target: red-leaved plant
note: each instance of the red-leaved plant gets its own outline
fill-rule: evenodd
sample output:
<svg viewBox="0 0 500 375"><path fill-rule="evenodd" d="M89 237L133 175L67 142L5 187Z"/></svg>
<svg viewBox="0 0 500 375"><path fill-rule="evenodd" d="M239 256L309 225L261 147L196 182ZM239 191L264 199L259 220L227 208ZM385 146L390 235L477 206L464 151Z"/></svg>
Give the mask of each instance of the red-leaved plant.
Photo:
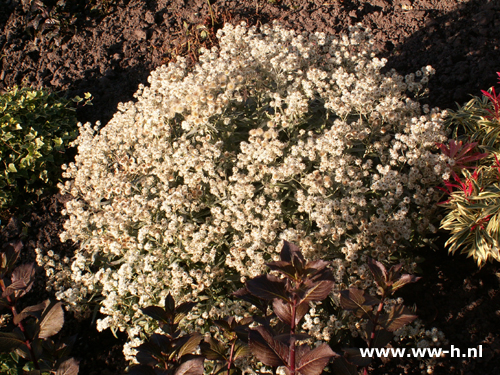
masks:
<svg viewBox="0 0 500 375"><path fill-rule="evenodd" d="M368 258L368 265L373 275L380 298L376 298L365 291L357 288L350 288L340 292L340 304L342 308L355 314L358 318L367 320L366 328L361 332L361 336L366 343L368 348L383 348L393 339L393 332L410 323L417 318L408 308L401 304L392 305L389 311L384 311L384 305L387 299L397 290L409 283L414 283L421 278L408 274L401 274L402 264L393 266L387 271L383 264ZM335 374L348 375L358 375L358 367L364 367L363 374L368 375L367 366L371 363L372 358L362 356L359 348L343 348L344 355L336 360L333 365Z"/></svg>
<svg viewBox="0 0 500 375"><path fill-rule="evenodd" d="M334 278L327 261L320 260L306 262L297 245L284 241L279 260L265 264L280 275L264 274L247 281L245 287L232 294L236 297L254 305L262 314L237 320L234 316L212 322L219 328L227 343L222 342L210 336L201 343L201 336L197 333L180 336L177 323L194 307L194 303L185 303L176 307L170 294L166 297L165 308L150 306L141 311L157 320L165 335L153 334L149 340L137 348L139 352L136 357L140 364L132 367L128 374L139 375L202 375L204 371L204 360L213 361L212 375L226 374L230 375L241 374L241 370L234 366L236 360L251 354L262 363L272 368L275 375L278 367L283 367L287 375L320 375L334 357L332 368L335 374L357 375L357 366L365 366L365 375L372 358L362 358L358 348L343 349L344 353L341 357L325 343L313 348L302 342L313 337L298 330L302 319L309 311L310 303L322 301L331 294L334 284ZM393 337L393 332L417 318L403 305L393 305L388 312L384 312L384 304L387 298L404 285L417 281L419 277L400 273L402 265L392 266L388 272L380 262L369 259L368 264L382 298L376 298L357 288L350 288L340 293L340 304L343 309L354 312L359 318L368 319L365 331L362 335L370 348L386 346ZM201 355L195 354L199 346Z"/></svg>
<svg viewBox="0 0 500 375"><path fill-rule="evenodd" d="M64 323L64 313L61 302L54 303L48 300L36 305L26 307L19 314L16 309L16 302L32 289L35 271L33 264L25 264L13 269L22 249L22 242L12 244L7 244L4 252L0 252L0 286L2 293L0 300L0 311L4 309L10 309L12 316L12 323L16 326L12 332L0 332L0 353L10 353L15 356L18 361L20 356L32 370L29 371L29 375L37 375L49 373L59 375L77 375L79 370L78 362L69 356L72 347L76 340L76 335L70 337L66 340L57 344L49 338L60 331Z"/></svg>

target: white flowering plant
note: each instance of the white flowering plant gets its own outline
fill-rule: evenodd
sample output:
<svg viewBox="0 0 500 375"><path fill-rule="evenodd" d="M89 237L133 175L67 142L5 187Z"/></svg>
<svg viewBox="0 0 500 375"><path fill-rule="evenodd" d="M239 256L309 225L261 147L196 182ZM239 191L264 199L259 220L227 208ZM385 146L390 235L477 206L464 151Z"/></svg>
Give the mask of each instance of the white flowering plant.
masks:
<svg viewBox="0 0 500 375"><path fill-rule="evenodd" d="M76 159L66 167L61 192L73 195L63 213L68 216L61 238L79 244L73 259L53 259L59 255L38 250L37 261L46 268L49 287L78 314L89 314L94 300L105 317L97 321L97 329L127 330L130 340L123 351L132 359L135 346L158 327L140 311L145 306L163 304L168 293L178 302L197 301L196 307L186 316L183 328L208 333L211 328L207 321L222 316L244 317L244 308L227 297L247 280L263 272L265 263L278 260L283 239L298 244L307 259L320 258L333 263L337 292L350 286L369 288L373 284L366 261L368 256L384 262L404 254L410 273L414 266L410 249L421 244L428 233L436 230L431 221L440 195L435 186L450 174L446 156L438 153L436 144L448 140L443 123L443 112L421 105L409 96L420 91L434 70L428 66L403 78L394 71L382 75L385 60L376 58L370 31L357 26L340 38L321 33L299 34L276 25L261 28L226 25L218 33L220 47L202 51L199 64L190 69L183 58L153 71L148 79L149 86L140 85L133 101L121 104L112 120L103 128L81 125ZM320 305L309 310L302 328L318 339L328 341L333 334L347 327L356 332L354 324L346 324L331 316L316 324L324 309Z"/></svg>

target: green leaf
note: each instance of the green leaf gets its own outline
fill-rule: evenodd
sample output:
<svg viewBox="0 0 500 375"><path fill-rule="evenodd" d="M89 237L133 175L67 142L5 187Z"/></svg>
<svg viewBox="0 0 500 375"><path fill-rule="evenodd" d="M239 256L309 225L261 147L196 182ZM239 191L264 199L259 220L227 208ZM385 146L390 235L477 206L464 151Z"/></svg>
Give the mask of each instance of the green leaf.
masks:
<svg viewBox="0 0 500 375"><path fill-rule="evenodd" d="M8 166L7 171L13 173L19 172L18 171L16 167L13 163L9 163Z"/></svg>

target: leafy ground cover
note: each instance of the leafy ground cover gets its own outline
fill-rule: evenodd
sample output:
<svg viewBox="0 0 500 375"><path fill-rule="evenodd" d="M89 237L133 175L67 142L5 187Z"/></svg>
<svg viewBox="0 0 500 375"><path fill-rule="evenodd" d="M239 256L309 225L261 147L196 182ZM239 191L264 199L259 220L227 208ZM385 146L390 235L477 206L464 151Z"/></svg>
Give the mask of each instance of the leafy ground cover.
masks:
<svg viewBox="0 0 500 375"><path fill-rule="evenodd" d="M500 61L498 55L500 19L496 2L474 1L339 1L323 2L274 1L210 2L201 1L132 1L99 3L85 2L87 6L74 9L60 2L41 2L44 6L30 7L31 2L5 1L7 11L0 16L2 59L0 87L4 88L18 84L48 87L62 92L69 97L90 92L94 98L92 107L83 107L77 111L78 121L101 121L104 125L116 110L116 103L130 100L139 83L145 83L149 72L179 53L195 61L199 45L211 46L215 32L225 22L237 23L242 20L259 25L276 19L295 30L322 31L336 34L359 21L373 29L381 57L388 58L387 69L394 68L404 75L426 65L432 65L437 73L429 82L429 96L424 102L443 108L455 108L455 102L464 103L470 94L479 95L481 90L494 85ZM429 326L435 326L442 330L451 344L463 348L474 347L483 343L484 353L481 359L439 359L434 373L477 374L496 374L499 370L498 356L500 347L496 326L500 323L498 272L497 264L488 264L479 271L473 261L462 256L448 257L442 239L436 248L421 249L421 255L425 260L421 265L423 280L401 291L407 305L416 304L418 316ZM28 212L16 215L19 219L6 226L11 215L5 212L2 218L3 241L24 237L23 262L35 260L35 247L51 249L60 254L70 256L74 248L70 243L60 243L58 235L62 230L61 208L68 198L56 194L41 197ZM69 315L62 334L80 333L75 348L75 356L80 356L82 374L122 373L125 364L120 349L125 337L114 338L109 332L98 334L90 320L79 323ZM423 362L408 358L374 362L372 373L421 373ZM26 301L26 305L36 303L52 296L44 290L44 276L39 272L34 294L38 301ZM63 16L72 13L71 24L65 26Z"/></svg>

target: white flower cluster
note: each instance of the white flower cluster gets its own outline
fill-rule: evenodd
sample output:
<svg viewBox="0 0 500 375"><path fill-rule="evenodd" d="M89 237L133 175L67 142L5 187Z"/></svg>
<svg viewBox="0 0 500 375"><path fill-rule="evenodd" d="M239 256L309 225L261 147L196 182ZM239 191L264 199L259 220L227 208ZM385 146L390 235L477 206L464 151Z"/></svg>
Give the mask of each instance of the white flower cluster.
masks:
<svg viewBox="0 0 500 375"><path fill-rule="evenodd" d="M135 340L141 329L152 332L139 308L162 304L168 292L179 303L189 300L202 302L187 319L188 327L202 329L207 319L222 314L244 316L227 297L239 283L265 271L265 262L278 259L283 239L299 245L306 257L332 260L339 289L352 285L367 287L372 283L365 263L367 255L382 260L426 234L439 193L434 188L447 170L445 157L436 151L435 144L448 140L442 124L443 113L420 105L405 95L408 90L419 90L433 71L429 66L405 78L393 72L380 74L385 61L376 58L369 30L352 27L349 35L338 38L321 33L298 35L279 26L263 26L260 32L243 24L235 27L227 24L219 33L220 49L204 50L198 65L189 70L183 57L150 73L148 87L141 85L134 97L138 100L119 105L119 111L99 132L89 124L81 125L76 161L65 167L66 184L60 190L73 196L66 206L67 221L61 239L80 243L72 264L55 265L41 254L38 261L45 266L51 287L76 311L84 311L90 293L97 293L104 297L100 311L108 317L98 322L98 328L128 329L131 340ZM328 337L336 331L334 318L322 330Z"/></svg>

